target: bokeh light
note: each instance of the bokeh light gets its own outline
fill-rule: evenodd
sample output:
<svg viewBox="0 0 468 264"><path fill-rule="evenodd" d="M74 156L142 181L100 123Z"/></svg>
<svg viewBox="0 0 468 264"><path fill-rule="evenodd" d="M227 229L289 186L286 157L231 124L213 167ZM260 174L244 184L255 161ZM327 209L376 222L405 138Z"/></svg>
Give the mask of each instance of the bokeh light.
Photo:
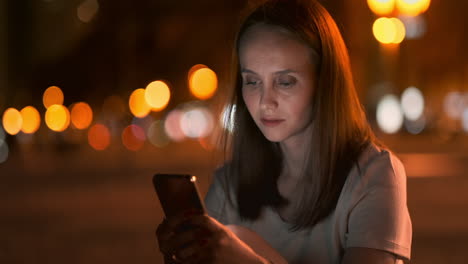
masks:
<svg viewBox="0 0 468 264"><path fill-rule="evenodd" d="M46 112L45 117L45 121L47 126L52 130L57 132L61 132L67 129L70 124L70 114L68 110L65 106L56 104L49 107Z"/></svg>
<svg viewBox="0 0 468 264"><path fill-rule="evenodd" d="M104 125L102 124L93 124L88 131L88 142L90 146L96 150L100 151L104 150L110 145L110 141L111 137L109 129Z"/></svg>
<svg viewBox="0 0 468 264"><path fill-rule="evenodd" d="M15 135L21 131L22 125L23 122L21 114L17 109L13 108L8 108L4 113L2 118L3 126L5 132L11 135Z"/></svg>
<svg viewBox="0 0 468 264"><path fill-rule="evenodd" d="M189 84L189 88L192 94L199 99L203 100L211 98L217 90L218 82L217 76L215 72L207 67L199 64L193 67L189 72L188 82Z"/></svg>
<svg viewBox="0 0 468 264"><path fill-rule="evenodd" d="M426 119L423 114L418 119L414 120L412 120L406 119L404 122L405 127L408 132L415 135L419 134L425 129L426 125Z"/></svg>
<svg viewBox="0 0 468 264"><path fill-rule="evenodd" d="M147 104L151 107L153 111L160 111L164 109L168 104L170 99L171 93L169 87L165 82L161 81L155 81L148 84L148 85L145 90L145 99Z"/></svg>
<svg viewBox="0 0 468 264"><path fill-rule="evenodd" d="M133 124L128 126L123 130L122 135L122 142L123 144L127 149L132 151L136 151L140 150L143 146L146 139L146 136L144 131L140 126L134 125Z"/></svg>
<svg viewBox="0 0 468 264"><path fill-rule="evenodd" d="M180 122L180 126L185 136L191 138L199 138L208 136L212 132L213 128L213 118L211 112L207 109L199 107L184 112L181 118Z"/></svg>
<svg viewBox="0 0 468 264"><path fill-rule="evenodd" d="M466 107L463 111L461 120L462 122L462 127L465 132L468 132L468 107Z"/></svg>
<svg viewBox="0 0 468 264"><path fill-rule="evenodd" d="M173 109L175 110L170 111L166 117L164 123L164 127L165 131L168 136L172 141L179 142L185 139L185 135L181 128L181 119L183 115L182 111L177 109Z"/></svg>
<svg viewBox="0 0 468 264"><path fill-rule="evenodd" d="M43 103L45 107L45 108L49 108L51 106L55 104L60 105L62 105L64 100L64 95L62 91L59 87L55 86L50 86L52 87L47 88L44 93L43 96Z"/></svg>
<svg viewBox="0 0 468 264"><path fill-rule="evenodd" d="M414 87L409 87L402 93L401 100L401 106L406 118L413 121L419 119L423 113L425 104L424 102L424 98L422 93L418 88Z"/></svg>
<svg viewBox="0 0 468 264"><path fill-rule="evenodd" d="M425 33L427 29L426 21L425 20L423 16L399 16L400 19L404 24L406 31L406 38L409 39L417 39L422 37Z"/></svg>
<svg viewBox="0 0 468 264"><path fill-rule="evenodd" d="M374 36L380 43L387 44L392 44L390 43L396 44L400 43L404 40L406 32L405 27L402 21L397 18L390 18L382 17L377 19L374 23L372 28Z"/></svg>
<svg viewBox="0 0 468 264"><path fill-rule="evenodd" d="M451 118L456 120L460 119L462 113L465 108L466 104L468 107L468 94L464 95L463 93L456 91L451 91L445 96L443 105L445 113Z"/></svg>
<svg viewBox="0 0 468 264"><path fill-rule="evenodd" d="M97 0L84 0L77 8L77 16L79 20L85 23L89 22L94 18L97 13L99 9L99 4Z"/></svg>
<svg viewBox="0 0 468 264"><path fill-rule="evenodd" d="M378 125L381 130L386 133L391 134L395 133L402 127L403 123L403 113L399 101L397 97L393 95L387 95L382 98L378 104L376 116Z"/></svg>
<svg viewBox="0 0 468 264"><path fill-rule="evenodd" d="M147 136L150 143L157 147L163 147L167 145L170 141L169 137L168 136L165 131L164 124L165 123L161 120L155 120L149 127L147 131Z"/></svg>
<svg viewBox="0 0 468 264"><path fill-rule="evenodd" d="M425 12L429 8L431 1L429 0L396 0L396 6L398 10L401 14L403 14L411 16L416 16L420 14Z"/></svg>
<svg viewBox="0 0 468 264"><path fill-rule="evenodd" d="M79 102L75 104L74 104L71 109L71 121L74 127L81 130L89 127L93 119L93 112L90 106L85 102Z"/></svg>
<svg viewBox="0 0 468 264"><path fill-rule="evenodd" d="M150 112L152 107L148 105L145 98L145 89L141 88L138 89L134 90L130 96L129 101L129 107L132 114L136 117L137 117L141 118L147 116Z"/></svg>
<svg viewBox="0 0 468 264"><path fill-rule="evenodd" d="M39 129L41 120L40 115L37 109L32 106L27 106L20 111L22 118L23 121L21 131L24 133L28 134L32 134L36 132Z"/></svg>
<svg viewBox="0 0 468 264"><path fill-rule="evenodd" d="M377 15L387 15L393 12L393 11L395 7L395 0L367 0L367 3L371 11L373 12Z"/></svg>
<svg viewBox="0 0 468 264"><path fill-rule="evenodd" d="M0 164L4 163L8 158L9 154L9 149L7 144L4 140L0 138Z"/></svg>

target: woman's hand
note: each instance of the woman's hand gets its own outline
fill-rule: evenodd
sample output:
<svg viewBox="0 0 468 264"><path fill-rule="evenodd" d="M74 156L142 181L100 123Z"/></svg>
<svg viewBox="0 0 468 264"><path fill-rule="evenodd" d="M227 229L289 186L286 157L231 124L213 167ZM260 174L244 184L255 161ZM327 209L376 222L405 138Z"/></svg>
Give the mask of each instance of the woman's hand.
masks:
<svg viewBox="0 0 468 264"><path fill-rule="evenodd" d="M160 249L165 256L171 258L177 263L191 264L200 263L223 263L227 264L231 263L235 264L242 263L269 263L268 261L257 254L246 244L225 226L206 214L191 212L183 215L164 220L159 226L156 232Z"/></svg>

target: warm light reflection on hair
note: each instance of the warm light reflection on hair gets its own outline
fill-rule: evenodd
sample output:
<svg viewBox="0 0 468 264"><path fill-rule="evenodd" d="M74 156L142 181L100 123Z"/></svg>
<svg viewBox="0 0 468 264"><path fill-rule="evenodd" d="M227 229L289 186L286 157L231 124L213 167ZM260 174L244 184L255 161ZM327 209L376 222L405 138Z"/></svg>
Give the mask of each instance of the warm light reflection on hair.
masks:
<svg viewBox="0 0 468 264"><path fill-rule="evenodd" d="M36 132L39 129L41 120L40 115L36 108L35 108L31 106L27 106L21 110L21 114L23 122L21 130L24 133L28 134L32 134Z"/></svg>
<svg viewBox="0 0 468 264"><path fill-rule="evenodd" d="M129 107L132 114L136 117L137 117L141 118L146 116L150 113L151 109L151 108L147 103L145 97L145 89L141 88L134 90L130 96L129 101Z"/></svg>
<svg viewBox="0 0 468 264"><path fill-rule="evenodd" d="M143 146L146 139L146 136L144 131L140 126L134 125L129 125L123 130L122 135L122 142L125 147L129 150L133 151L137 151L141 149Z"/></svg>
<svg viewBox="0 0 468 264"><path fill-rule="evenodd" d="M177 142L182 141L185 137L185 136L181 128L181 119L183 114L184 113L180 110L175 109L170 112L169 113L165 119L164 124L165 131L169 138L173 141Z"/></svg>
<svg viewBox="0 0 468 264"><path fill-rule="evenodd" d="M380 15L387 15L393 12L393 11L395 7L395 0L367 0L367 3L369 7L375 14Z"/></svg>
<svg viewBox="0 0 468 264"><path fill-rule="evenodd" d="M45 121L47 126L52 130L57 132L61 132L67 129L70 123L70 114L68 110L65 106L56 104L51 106L47 109L45 116Z"/></svg>
<svg viewBox="0 0 468 264"><path fill-rule="evenodd" d="M85 102L78 102L72 106L71 113L71 120L74 127L78 129L85 129L89 127L93 119L93 112L90 106Z"/></svg>
<svg viewBox="0 0 468 264"><path fill-rule="evenodd" d="M427 11L430 5L431 1L429 0L396 0L396 5L398 9L398 11L402 14L413 16L416 16Z"/></svg>
<svg viewBox="0 0 468 264"><path fill-rule="evenodd" d="M105 125L101 124L94 124L88 131L88 142L90 146L96 150L97 150L101 151L106 149L110 144L110 132L108 128Z"/></svg>
<svg viewBox="0 0 468 264"><path fill-rule="evenodd" d="M48 108L53 105L55 104L62 105L64 100L64 95L62 91L59 87L55 86L50 86L52 87L47 88L44 93L43 96L43 103L46 108Z"/></svg>
<svg viewBox="0 0 468 264"><path fill-rule="evenodd" d="M148 85L145 90L145 97L147 104L151 107L153 111L160 111L164 109L168 104L171 96L171 93L169 87L165 82L161 81L155 81L148 84Z"/></svg>
<svg viewBox="0 0 468 264"><path fill-rule="evenodd" d="M208 68L200 65L196 65L194 66L196 70L189 70L189 88L192 94L199 99L205 100L210 98L213 96L217 89L218 84L218 80L215 72Z"/></svg>
<svg viewBox="0 0 468 264"><path fill-rule="evenodd" d="M20 132L23 122L21 114L17 109L13 108L9 108L4 112L3 116L2 121L5 132L11 135L15 135Z"/></svg>

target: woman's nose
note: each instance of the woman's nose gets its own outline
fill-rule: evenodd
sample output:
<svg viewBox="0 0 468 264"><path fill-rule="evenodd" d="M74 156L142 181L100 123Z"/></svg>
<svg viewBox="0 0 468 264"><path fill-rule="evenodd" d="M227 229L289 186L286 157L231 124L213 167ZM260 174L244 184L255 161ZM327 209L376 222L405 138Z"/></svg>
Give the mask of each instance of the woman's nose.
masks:
<svg viewBox="0 0 468 264"><path fill-rule="evenodd" d="M277 97L277 96L274 90L266 88L266 89L263 90L260 100L260 106L261 110L273 110L278 106Z"/></svg>

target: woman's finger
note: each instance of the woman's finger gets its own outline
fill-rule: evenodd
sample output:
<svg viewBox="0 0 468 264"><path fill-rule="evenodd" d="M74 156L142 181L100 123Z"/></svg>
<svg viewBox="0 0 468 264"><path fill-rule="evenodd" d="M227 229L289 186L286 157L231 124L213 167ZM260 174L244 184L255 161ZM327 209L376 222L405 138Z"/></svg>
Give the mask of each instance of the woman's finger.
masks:
<svg viewBox="0 0 468 264"><path fill-rule="evenodd" d="M164 253L171 254L174 252L179 252L187 247L192 246L190 245L195 244L202 239L207 236L205 230L198 228L192 228L182 232L176 233L162 244L159 249Z"/></svg>

